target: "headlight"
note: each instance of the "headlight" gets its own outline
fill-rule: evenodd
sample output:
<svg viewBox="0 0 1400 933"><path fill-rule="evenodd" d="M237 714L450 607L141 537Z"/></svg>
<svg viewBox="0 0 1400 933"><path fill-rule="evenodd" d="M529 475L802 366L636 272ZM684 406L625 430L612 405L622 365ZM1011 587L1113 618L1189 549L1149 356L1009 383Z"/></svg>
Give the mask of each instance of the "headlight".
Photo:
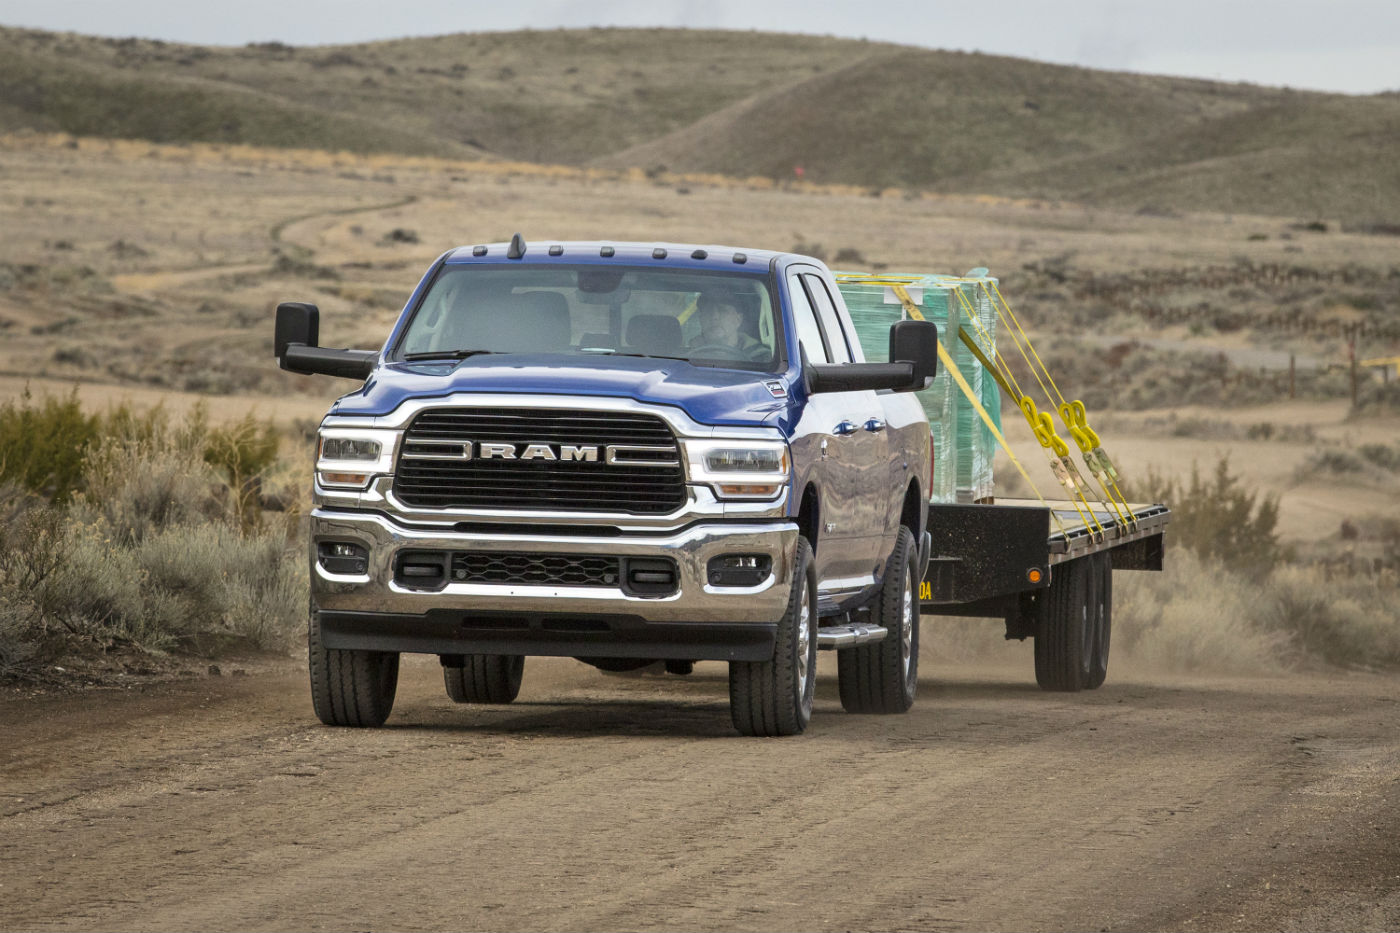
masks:
<svg viewBox="0 0 1400 933"><path fill-rule="evenodd" d="M721 499L771 499L779 495L788 482L790 459L787 444L777 441L725 441L707 442L687 441L686 446L690 481L709 484Z"/></svg>
<svg viewBox="0 0 1400 933"><path fill-rule="evenodd" d="M316 466L317 480L320 486L365 489L376 474L392 473L398 438L398 432L368 429L346 428L325 428L319 434Z"/></svg>

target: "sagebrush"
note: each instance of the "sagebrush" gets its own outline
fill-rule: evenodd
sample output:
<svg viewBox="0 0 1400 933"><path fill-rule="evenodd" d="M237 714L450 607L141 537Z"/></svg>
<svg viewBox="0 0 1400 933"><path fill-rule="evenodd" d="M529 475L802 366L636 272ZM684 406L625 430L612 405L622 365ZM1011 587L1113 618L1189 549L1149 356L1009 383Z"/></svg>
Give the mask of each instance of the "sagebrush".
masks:
<svg viewBox="0 0 1400 933"><path fill-rule="evenodd" d="M85 444L67 448L79 452L81 468L65 482L9 483L0 489L0 509L9 517L0 531L0 676L22 676L55 659L122 648L212 656L230 648L286 649L306 611L306 571L295 512L266 512L254 493L277 460L277 433L249 417L229 427L210 429L201 409L177 423L160 411L138 416L124 409L102 416L72 416L67 400L37 411L58 412L58 416L11 420L33 430L85 423L93 429ZM64 437L69 442L80 436L76 427Z"/></svg>

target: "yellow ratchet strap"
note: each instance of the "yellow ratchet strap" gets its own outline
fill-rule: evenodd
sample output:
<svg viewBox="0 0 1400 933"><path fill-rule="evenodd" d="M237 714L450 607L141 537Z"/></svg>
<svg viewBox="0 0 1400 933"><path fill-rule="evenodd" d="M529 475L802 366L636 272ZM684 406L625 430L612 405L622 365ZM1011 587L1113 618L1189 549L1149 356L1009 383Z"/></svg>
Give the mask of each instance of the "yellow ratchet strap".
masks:
<svg viewBox="0 0 1400 933"><path fill-rule="evenodd" d="M1069 455L1069 446L1055 433L1053 420L1049 413L1039 411L1033 399L1022 393L1008 367L1003 371L990 360L966 331L959 327L959 337L998 384L1017 403L1036 439L1046 451L1052 473L1069 494L1071 503L1087 527L1103 535L1104 529L1083 491L1088 487ZM990 337L978 321L976 312L960 288L955 285L954 289L970 321L991 344Z"/></svg>
<svg viewBox="0 0 1400 933"><path fill-rule="evenodd" d="M1119 473L1101 444L1099 436L1088 426L1086 409L1081 400L1066 400L1018 319L996 284L979 279L975 281L1008 329L1008 333L1051 405L1058 399L1057 411L1062 422L1080 450L1086 466L1104 491L1106 504L1110 505L1122 521L1126 520L1136 523L1136 518L1119 487Z"/></svg>
<svg viewBox="0 0 1400 933"><path fill-rule="evenodd" d="M1056 512L1036 486L995 423L980 402L940 339L937 344L940 362L971 404L981 419L996 439L1005 453L1040 501L1048 507L1052 519L1059 528L1061 534L1069 535ZM906 312L914 320L926 320L901 283L891 286Z"/></svg>

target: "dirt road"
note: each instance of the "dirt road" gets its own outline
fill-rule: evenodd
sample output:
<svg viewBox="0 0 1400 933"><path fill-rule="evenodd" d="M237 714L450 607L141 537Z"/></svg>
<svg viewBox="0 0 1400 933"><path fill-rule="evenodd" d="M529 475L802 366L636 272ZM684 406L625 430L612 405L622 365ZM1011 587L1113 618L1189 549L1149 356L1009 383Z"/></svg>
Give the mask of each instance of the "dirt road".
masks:
<svg viewBox="0 0 1400 933"><path fill-rule="evenodd" d="M382 731L333 730L315 724L301 667L62 698L0 698L0 928L9 929L1050 929L1395 929L1400 922L1400 680L1379 675L1335 674L1260 680L1189 680L1119 674L1096 694L1042 695L1024 669L956 669L927 657L919 704L905 717L852 717L839 711L832 659L824 655L816 716L806 736L788 740L741 739L730 732L724 667L701 663L694 676L606 676L573 661L529 660L521 699L511 708L456 707L445 697L435 659L407 660L395 713Z"/></svg>

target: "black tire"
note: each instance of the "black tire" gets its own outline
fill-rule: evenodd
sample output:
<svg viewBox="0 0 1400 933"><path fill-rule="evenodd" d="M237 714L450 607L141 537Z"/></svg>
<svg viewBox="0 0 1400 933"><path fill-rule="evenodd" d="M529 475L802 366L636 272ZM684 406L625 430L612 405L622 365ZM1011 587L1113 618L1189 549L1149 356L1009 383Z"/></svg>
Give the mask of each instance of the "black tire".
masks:
<svg viewBox="0 0 1400 933"><path fill-rule="evenodd" d="M1046 594L1046 604L1039 617L1035 642L1035 665L1037 684L1046 691L1075 692L1083 689L1089 678L1092 643L1092 631L1089 592L1097 575L1094 558L1078 558L1057 566Z"/></svg>
<svg viewBox="0 0 1400 933"><path fill-rule="evenodd" d="M443 667L445 687L450 698L457 703L508 704L515 700L518 695L523 675L524 655L492 655L468 654L463 656L463 665L459 667Z"/></svg>
<svg viewBox="0 0 1400 933"><path fill-rule="evenodd" d="M328 649L322 645L319 613L313 608L310 614L308 629L309 668L313 707L319 719L327 725L357 727L378 727L388 719L395 699L399 667L399 653Z"/></svg>
<svg viewBox="0 0 1400 933"><path fill-rule="evenodd" d="M1112 560L1110 553L1104 552L1093 558L1099 563L1094 592L1097 598L1090 598L1094 629L1088 678L1084 685L1085 689L1097 689L1105 682L1108 666L1111 635L1112 605Z"/></svg>
<svg viewBox="0 0 1400 933"><path fill-rule="evenodd" d="M871 621L886 628L888 633L883 640L838 651L838 673L841 702L847 713L890 714L907 712L913 704L917 689L919 644L918 551L913 535L907 528L901 527L883 579L880 592L871 610Z"/></svg>
<svg viewBox="0 0 1400 933"><path fill-rule="evenodd" d="M731 715L735 728L745 736L780 736L802 734L810 720L814 695L817 652L817 580L810 546L804 538L798 538L794 562L790 600L778 624L774 659L760 662L729 662L729 677Z"/></svg>

